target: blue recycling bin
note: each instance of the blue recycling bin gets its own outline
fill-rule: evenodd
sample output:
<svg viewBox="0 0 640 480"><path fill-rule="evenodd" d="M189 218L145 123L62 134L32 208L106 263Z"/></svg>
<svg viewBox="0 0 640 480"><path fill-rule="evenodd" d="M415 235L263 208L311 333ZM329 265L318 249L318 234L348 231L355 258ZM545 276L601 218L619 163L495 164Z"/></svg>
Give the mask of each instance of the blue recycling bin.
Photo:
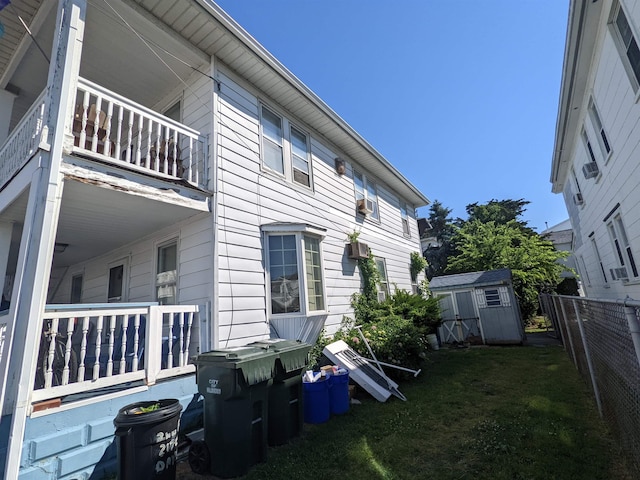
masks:
<svg viewBox="0 0 640 480"><path fill-rule="evenodd" d="M343 373L332 374L328 377L329 387L330 413L333 414L338 415L346 413L349 409L350 403L348 385L349 387L349 374L347 370Z"/></svg>
<svg viewBox="0 0 640 480"><path fill-rule="evenodd" d="M327 422L330 417L330 405L329 382L324 376L321 380L314 382L303 382L304 423L319 424Z"/></svg>

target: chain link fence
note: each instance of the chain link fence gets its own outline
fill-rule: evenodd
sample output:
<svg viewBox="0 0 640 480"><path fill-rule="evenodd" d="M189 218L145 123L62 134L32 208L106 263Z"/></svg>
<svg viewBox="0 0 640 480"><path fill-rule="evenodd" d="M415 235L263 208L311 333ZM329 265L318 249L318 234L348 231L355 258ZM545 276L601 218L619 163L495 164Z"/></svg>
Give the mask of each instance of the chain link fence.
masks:
<svg viewBox="0 0 640 480"><path fill-rule="evenodd" d="M608 424L640 477L640 302L628 300L599 300L577 297L550 295L546 294L539 297L544 315L552 322L573 362L590 387L594 395L600 414Z"/></svg>

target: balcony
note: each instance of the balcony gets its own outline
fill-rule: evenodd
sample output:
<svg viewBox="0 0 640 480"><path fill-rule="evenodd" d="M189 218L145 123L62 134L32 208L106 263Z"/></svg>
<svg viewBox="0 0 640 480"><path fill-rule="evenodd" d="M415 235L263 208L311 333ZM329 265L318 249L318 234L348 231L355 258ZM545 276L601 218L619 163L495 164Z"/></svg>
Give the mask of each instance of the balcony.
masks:
<svg viewBox="0 0 640 480"><path fill-rule="evenodd" d="M69 145L69 150L76 155L147 175L206 189L206 162L207 140L199 132L179 123L85 79L79 78L74 112L68 119L68 127L73 139L73 145ZM46 92L43 92L0 149L0 189L20 169L43 143L42 139L47 98Z"/></svg>
<svg viewBox="0 0 640 480"><path fill-rule="evenodd" d="M104 304L48 305L43 316L43 327L39 341L38 358L32 400L35 410L50 400L67 402L116 390L143 388L162 379L194 372L196 367L191 363L191 357L197 354L200 345L199 328L199 307L195 305L158 305L154 303L140 304Z"/></svg>

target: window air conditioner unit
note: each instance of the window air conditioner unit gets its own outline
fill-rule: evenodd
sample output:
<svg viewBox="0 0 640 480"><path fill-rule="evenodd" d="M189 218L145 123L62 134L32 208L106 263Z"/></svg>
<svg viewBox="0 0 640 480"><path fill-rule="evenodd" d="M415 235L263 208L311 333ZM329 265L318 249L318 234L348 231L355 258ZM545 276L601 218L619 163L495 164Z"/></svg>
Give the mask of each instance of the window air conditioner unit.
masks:
<svg viewBox="0 0 640 480"><path fill-rule="evenodd" d="M594 178L595 177L599 174L599 170L598 166L596 162L590 162L585 164L584 164L582 168L583 173L586 179Z"/></svg>
<svg viewBox="0 0 640 480"><path fill-rule="evenodd" d="M377 295L378 302L384 302L386 299L386 292L384 291L379 291L378 290Z"/></svg>
<svg viewBox="0 0 640 480"><path fill-rule="evenodd" d="M358 212L364 215L369 215L373 213L374 205L372 201L368 199L361 199L357 201L357 208Z"/></svg>
<svg viewBox="0 0 640 480"><path fill-rule="evenodd" d="M581 193L575 193L573 199L575 204L578 205L583 205L584 201L583 197Z"/></svg>
<svg viewBox="0 0 640 480"><path fill-rule="evenodd" d="M614 279L618 279L620 280L627 281L628 279L628 275L626 267L622 267L613 269L613 275Z"/></svg>
<svg viewBox="0 0 640 480"><path fill-rule="evenodd" d="M369 248L367 243L361 242L352 242L347 245L348 247L348 254L349 258L354 259L365 259L369 257Z"/></svg>

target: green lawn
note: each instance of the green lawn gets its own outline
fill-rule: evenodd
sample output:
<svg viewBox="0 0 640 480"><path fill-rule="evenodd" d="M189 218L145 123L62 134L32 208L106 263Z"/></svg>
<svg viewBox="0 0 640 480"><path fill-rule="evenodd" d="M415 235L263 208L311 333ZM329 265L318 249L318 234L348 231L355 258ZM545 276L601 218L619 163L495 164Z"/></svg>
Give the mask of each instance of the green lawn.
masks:
<svg viewBox="0 0 640 480"><path fill-rule="evenodd" d="M363 405L354 405L347 415L332 418L328 423L316 426L306 425L302 437L285 446L270 449L268 462L252 468L246 479L375 479L502 480L574 480L578 479L627 480L632 479L598 414L591 396L561 347L478 347L458 350L441 350L430 354L419 377L401 382L400 389L409 400L403 402L393 397L385 403L377 402L363 393L359 395Z"/></svg>

